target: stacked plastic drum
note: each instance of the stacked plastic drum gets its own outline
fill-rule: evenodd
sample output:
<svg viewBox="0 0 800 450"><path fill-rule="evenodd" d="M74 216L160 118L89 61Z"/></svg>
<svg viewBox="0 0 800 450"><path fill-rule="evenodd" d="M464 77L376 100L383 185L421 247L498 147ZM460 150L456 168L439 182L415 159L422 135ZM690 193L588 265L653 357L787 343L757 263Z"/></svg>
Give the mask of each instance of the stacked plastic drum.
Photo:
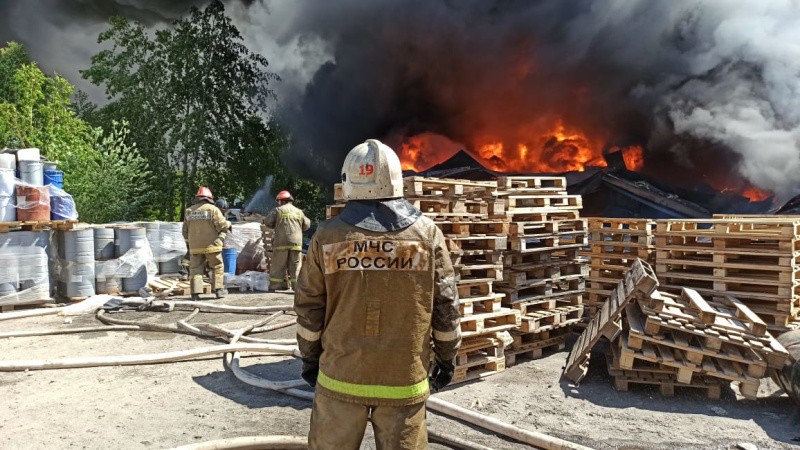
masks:
<svg viewBox="0 0 800 450"><path fill-rule="evenodd" d="M92 229L83 229L81 230L59 230L55 232L58 255L57 259L58 275L58 292L66 298L76 300L95 295L95 260L94 233Z"/></svg>
<svg viewBox="0 0 800 450"><path fill-rule="evenodd" d="M17 185L16 189L17 203L17 219L20 221L49 221L51 208L50 205L50 195L49 188L44 186L43 170L43 166L40 161L32 160L20 160L19 165L20 179L21 183Z"/></svg>
<svg viewBox="0 0 800 450"><path fill-rule="evenodd" d="M95 290L97 294L117 294L121 292L120 280L118 274L118 263L114 261L115 255L115 230L112 228L97 228L93 229L94 245L95 275Z"/></svg>
<svg viewBox="0 0 800 450"><path fill-rule="evenodd" d="M121 276L123 293L135 293L141 288L147 285L147 260L152 258L150 251L144 252L140 250L148 246L145 227L126 226L115 228L115 256L119 259L124 259Z"/></svg>
<svg viewBox="0 0 800 450"><path fill-rule="evenodd" d="M6 306L36 304L52 302L50 295L49 248L50 244L49 232L38 232L21 231L0 234L0 306Z"/></svg>
<svg viewBox="0 0 800 450"><path fill-rule="evenodd" d="M15 195L15 159L14 155L6 154L0 154L0 222L11 222L16 220Z"/></svg>

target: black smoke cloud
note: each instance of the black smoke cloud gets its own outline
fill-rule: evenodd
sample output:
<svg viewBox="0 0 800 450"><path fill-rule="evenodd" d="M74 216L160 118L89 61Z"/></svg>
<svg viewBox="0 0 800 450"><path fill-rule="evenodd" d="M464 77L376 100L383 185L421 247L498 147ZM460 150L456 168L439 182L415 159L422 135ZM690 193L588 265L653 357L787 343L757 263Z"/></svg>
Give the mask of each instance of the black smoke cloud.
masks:
<svg viewBox="0 0 800 450"><path fill-rule="evenodd" d="M646 147L646 169L678 181L705 178L716 184L728 179L734 189L745 182L789 196L800 180L800 13L791 2L588 0L413 0L261 1L225 3L251 48L266 56L282 80L276 87L280 108L276 113L292 133L294 148L285 155L299 172L327 182L335 180L346 151L370 136L392 141L423 132L437 133L473 149L477 136L490 135L506 142L524 142L532 128L551 125L555 118L592 136L601 136L607 146L637 144ZM154 25L170 20L203 1L116 0L110 1L1 2L0 38L22 40L44 67L58 70L85 89L76 71L89 65L89 57L97 51L96 37L109 14L122 14Z"/></svg>

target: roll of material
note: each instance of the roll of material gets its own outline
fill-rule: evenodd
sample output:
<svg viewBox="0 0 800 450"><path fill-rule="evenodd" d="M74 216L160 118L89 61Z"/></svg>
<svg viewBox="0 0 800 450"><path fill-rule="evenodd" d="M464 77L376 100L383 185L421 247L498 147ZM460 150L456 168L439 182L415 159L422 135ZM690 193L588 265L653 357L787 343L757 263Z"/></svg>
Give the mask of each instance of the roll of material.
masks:
<svg viewBox="0 0 800 450"><path fill-rule="evenodd" d="M94 259L97 261L106 261L115 258L115 232L113 228L93 228L94 248Z"/></svg>
<svg viewBox="0 0 800 450"><path fill-rule="evenodd" d="M16 197L17 219L20 221L50 221L50 199L49 188L44 187L24 186L16 186Z"/></svg>
<svg viewBox="0 0 800 450"><path fill-rule="evenodd" d="M14 154L6 153L0 153L0 169L8 169L12 171L16 171L16 157Z"/></svg>
<svg viewBox="0 0 800 450"><path fill-rule="evenodd" d="M144 227L121 227L115 229L116 233L116 258L124 256L129 250L141 248L149 245L146 236L146 231ZM137 261L136 266L132 268L130 277L122 277L122 291L127 293L136 292L147 284L147 272L145 263L142 261Z"/></svg>
<svg viewBox="0 0 800 450"><path fill-rule="evenodd" d="M19 162L19 168L21 181L26 184L33 186L44 186L43 166L41 162L37 161L30 161L24 160Z"/></svg>
<svg viewBox="0 0 800 450"><path fill-rule="evenodd" d="M80 298L95 295L95 267L94 232L90 229L82 230L60 230L56 232L59 261L61 265L59 273L58 283L59 293L67 298Z"/></svg>

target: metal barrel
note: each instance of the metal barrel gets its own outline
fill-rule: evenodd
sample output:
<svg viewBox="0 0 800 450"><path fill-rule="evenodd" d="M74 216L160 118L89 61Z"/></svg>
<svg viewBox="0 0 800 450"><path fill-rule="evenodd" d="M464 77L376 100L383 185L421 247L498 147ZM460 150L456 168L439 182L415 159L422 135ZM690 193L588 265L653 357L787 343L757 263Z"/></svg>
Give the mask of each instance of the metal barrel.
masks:
<svg viewBox="0 0 800 450"><path fill-rule="evenodd" d="M61 264L58 281L59 293L68 298L75 298L88 297L95 294L95 264L94 233L92 229L84 229L82 230L60 230L56 232L58 246L59 260Z"/></svg>
<svg viewBox="0 0 800 450"><path fill-rule="evenodd" d="M114 246L115 242L115 233L113 228L93 228L94 250L94 259L97 261L106 261L114 258L115 254L115 250Z"/></svg>
<svg viewBox="0 0 800 450"><path fill-rule="evenodd" d="M44 186L43 164L39 161L26 161L24 160L19 162L20 179L21 179L23 183L33 186Z"/></svg>
<svg viewBox="0 0 800 450"><path fill-rule="evenodd" d="M159 274L166 275L172 275L180 273L180 267L181 257L176 257L159 263Z"/></svg>
<svg viewBox="0 0 800 450"><path fill-rule="evenodd" d="M133 249L142 248L148 245L147 241L145 228L141 227L121 227L116 229L116 257L118 258L124 255L129 251ZM132 276L122 278L122 291L127 293L136 292L147 284L147 275L146 266L144 261L136 261L136 265L132 270Z"/></svg>
<svg viewBox="0 0 800 450"><path fill-rule="evenodd" d="M45 187L25 186L16 186L17 204L17 219L20 221L50 221L50 201L49 188Z"/></svg>
<svg viewBox="0 0 800 450"><path fill-rule="evenodd" d="M788 350L790 357L790 362L781 370L772 370L771 375L774 381L800 406L800 330L795 330L783 334L776 339Z"/></svg>
<svg viewBox="0 0 800 450"><path fill-rule="evenodd" d="M51 300L50 291L50 271L48 254L50 243L49 232L18 231L20 232L0 234L0 282L1 286L0 303L5 305L24 304ZM12 288L15 292L11 292Z"/></svg>

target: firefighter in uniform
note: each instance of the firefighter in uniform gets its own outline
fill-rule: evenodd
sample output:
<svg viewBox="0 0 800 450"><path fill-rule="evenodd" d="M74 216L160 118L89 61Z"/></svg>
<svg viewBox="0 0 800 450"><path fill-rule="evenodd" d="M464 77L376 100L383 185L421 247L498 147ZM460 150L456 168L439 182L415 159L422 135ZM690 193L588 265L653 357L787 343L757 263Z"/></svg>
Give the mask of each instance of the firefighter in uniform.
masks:
<svg viewBox="0 0 800 450"><path fill-rule="evenodd" d="M378 449L427 449L427 430L425 424L425 401L431 392L445 387L452 379L461 336L454 272L442 233L431 220L404 199L401 166L394 150L376 140L369 140L354 148L346 157L342 171L343 193L348 202L340 215L321 224L313 238L299 279L294 308L297 314L297 340L302 356L302 376L316 391L311 417L309 449L359 449L368 420L372 423ZM432 339L435 359L430 376Z"/></svg>
<svg viewBox="0 0 800 450"><path fill-rule="evenodd" d="M273 253L270 268L270 290L287 290L286 281L287 270L292 289L296 289L296 286L301 264L301 255L303 240L303 232L310 228L310 221L301 210L293 205L293 198L288 191L282 191L277 194L276 201L280 205L269 213L262 223L267 227L274 229L273 246Z"/></svg>
<svg viewBox="0 0 800 450"><path fill-rule="evenodd" d="M231 226L222 213L214 204L213 195L208 187L203 186L198 191L195 197L193 205L186 210L183 226L183 235L190 253L190 261L189 268L191 296L193 300L199 300L199 296L203 291L203 276L208 268L211 272L211 286L217 298L221 298L228 294L224 286L224 270L222 256L223 243Z"/></svg>

